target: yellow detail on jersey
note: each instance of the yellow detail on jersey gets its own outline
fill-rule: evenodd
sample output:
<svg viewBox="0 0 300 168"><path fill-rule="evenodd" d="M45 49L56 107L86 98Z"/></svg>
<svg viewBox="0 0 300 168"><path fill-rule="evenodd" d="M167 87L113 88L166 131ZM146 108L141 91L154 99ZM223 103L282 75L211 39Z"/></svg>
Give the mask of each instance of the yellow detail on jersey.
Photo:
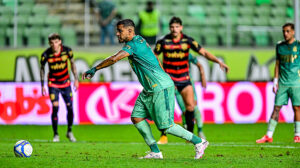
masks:
<svg viewBox="0 0 300 168"><path fill-rule="evenodd" d="M188 45L185 43L181 44L182 51L183 50L187 50L188 49Z"/></svg>
<svg viewBox="0 0 300 168"><path fill-rule="evenodd" d="M293 51L293 52L297 52L297 46L294 46Z"/></svg>
<svg viewBox="0 0 300 168"><path fill-rule="evenodd" d="M177 52L179 53L175 52L173 53L166 53L166 56L169 58L181 58L181 59L185 57L185 53L183 52Z"/></svg>
<svg viewBox="0 0 300 168"><path fill-rule="evenodd" d="M164 40L167 42L171 42L173 40L168 39Z"/></svg>
<svg viewBox="0 0 300 168"><path fill-rule="evenodd" d="M50 98L51 100L55 100L55 94L50 94Z"/></svg>
<svg viewBox="0 0 300 168"><path fill-rule="evenodd" d="M45 57L43 55L41 59L43 62L45 59Z"/></svg>
<svg viewBox="0 0 300 168"><path fill-rule="evenodd" d="M180 41L184 42L189 40L185 38Z"/></svg>
<svg viewBox="0 0 300 168"><path fill-rule="evenodd" d="M292 56L291 60L292 64L297 57L297 55L293 55L295 56Z"/></svg>
<svg viewBox="0 0 300 168"><path fill-rule="evenodd" d="M156 47L156 51L160 51L161 48L161 44L157 44Z"/></svg>
<svg viewBox="0 0 300 168"><path fill-rule="evenodd" d="M63 62L61 63L57 63L54 65L50 66L51 69L55 70L60 69L64 69L65 68L67 64Z"/></svg>
<svg viewBox="0 0 300 168"><path fill-rule="evenodd" d="M70 97L72 97L72 92L70 92Z"/></svg>
<svg viewBox="0 0 300 168"><path fill-rule="evenodd" d="M154 88L157 87L157 84L155 84L151 86Z"/></svg>
<svg viewBox="0 0 300 168"><path fill-rule="evenodd" d="M62 60L62 61L66 61L68 59L68 55L63 55L61 56Z"/></svg>
<svg viewBox="0 0 300 168"><path fill-rule="evenodd" d="M294 61L297 57L297 55L280 55L280 61L287 63L291 62L292 64Z"/></svg>
<svg viewBox="0 0 300 168"><path fill-rule="evenodd" d="M72 57L73 56L73 52L71 51L69 51L69 56Z"/></svg>
<svg viewBox="0 0 300 168"><path fill-rule="evenodd" d="M300 78L300 70L298 70L298 75Z"/></svg>
<svg viewBox="0 0 300 168"><path fill-rule="evenodd" d="M198 44L199 46L198 42L194 41L191 43L197 48L198 48Z"/></svg>

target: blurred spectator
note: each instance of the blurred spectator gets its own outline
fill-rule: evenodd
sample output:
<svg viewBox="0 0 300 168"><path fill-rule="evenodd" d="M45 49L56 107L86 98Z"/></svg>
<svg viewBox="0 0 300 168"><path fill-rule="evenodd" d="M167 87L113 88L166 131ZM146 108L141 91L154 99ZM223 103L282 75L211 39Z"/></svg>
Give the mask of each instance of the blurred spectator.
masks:
<svg viewBox="0 0 300 168"><path fill-rule="evenodd" d="M114 44L114 29L113 20L115 17L117 13L115 5L111 0L102 0L98 5L98 9L96 12L98 17L99 23L101 27L100 44L105 44L105 40L106 36L108 36L110 40L110 44Z"/></svg>
<svg viewBox="0 0 300 168"><path fill-rule="evenodd" d="M146 4L146 9L142 11L139 12L139 21L137 27L138 34L145 38L146 41L150 44L155 44L156 40L156 36L158 35L160 27L160 15L158 11L159 10L154 9L154 2L150 1L147 1Z"/></svg>

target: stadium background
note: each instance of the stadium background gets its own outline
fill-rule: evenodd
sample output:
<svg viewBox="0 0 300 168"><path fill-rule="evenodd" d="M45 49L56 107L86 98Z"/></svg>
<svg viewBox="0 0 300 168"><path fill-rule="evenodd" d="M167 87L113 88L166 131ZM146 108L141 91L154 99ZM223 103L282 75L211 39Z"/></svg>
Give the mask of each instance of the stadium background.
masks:
<svg viewBox="0 0 300 168"><path fill-rule="evenodd" d="M205 92L201 88L200 83L196 83L198 102L205 124L204 131L210 143L204 158L198 161L193 160L192 145L186 143L177 137L169 136L169 145L159 145L164 154L164 161L138 160L148 148L139 134L131 123L129 118L133 105L141 87L131 69L127 60L121 61L111 67L99 71L91 81L80 82L79 90L74 93L74 133L79 143L69 143L64 135L66 130L66 106L60 101L59 121L60 125L58 130L61 137L61 143L52 143L51 114L51 104L49 98L41 96L39 71L41 54L48 45L47 36L52 32L61 32L63 43L73 48L75 61L79 75L120 49L123 45L100 45L100 30L94 11L98 0L0 0L0 167L123 167L179 167L257 167L299 167L300 157L299 145L293 142L294 130L293 119L294 115L290 104L282 108L273 144L255 144L255 140L263 135L267 128L267 122L272 111L274 96L271 89L275 60L275 43L282 38L281 27L285 22L294 21L294 11L293 0L156 0L156 7L161 12L162 28L159 36L168 33L168 21L173 15L180 16L183 20L185 33L193 37L207 49L225 62L231 68L228 74L220 71L218 65L210 63L202 57L197 57L203 66L209 83ZM117 11L122 18L130 18L137 22L137 12L143 9L146 0L112 0L116 5ZM15 158L12 150L14 143L21 139L27 139L33 146L33 156L27 160ZM181 121L179 107L176 103L175 112L176 123ZM197 68L192 66L193 77L197 82L200 78ZM151 124L155 139L159 138L160 132Z"/></svg>
<svg viewBox="0 0 300 168"><path fill-rule="evenodd" d="M270 85L268 82L272 80L275 58L274 46L278 40L282 39L281 27L285 22L294 21L294 9L292 0L203 0L156 0L156 7L161 14L162 28L159 35L168 34L168 20L174 15L182 17L184 27L184 32L197 40L206 48L231 67L230 73L226 74L219 69L218 65L210 63L202 57L198 57L199 61L203 64L207 80L211 82L204 93L198 83L197 87L200 107L205 122L220 123L232 122L241 123L267 122L272 109L273 103ZM0 124L50 124L50 118L51 110L49 101L45 100L48 105L42 116L38 115L39 103L32 101L32 106L27 99L41 99L39 85L39 64L40 54L48 46L47 37L51 32L58 32L62 34L64 44L73 48L75 55L75 61L79 75L119 49L122 45L100 45L100 29L94 12L100 0L17 0L2 0L0 4L0 63L1 67L0 71L1 91L0 104L2 105L0 117ZM132 109L136 95L141 90L137 89L130 100L123 100L123 106L115 107L114 100L124 92L107 93L107 99L102 99L98 97L95 109L99 113L94 113L89 118L98 117L97 121L93 122L89 119L82 119L82 115L86 117L89 110L85 110L86 104L82 103L81 97L85 97L84 101L90 98L93 92L86 96L86 90L80 89L75 98L75 124L89 123L102 124L130 124L129 114ZM128 94L133 91L126 87L128 82L133 86L139 88L135 81L137 80L126 61L122 61L100 72L92 80L93 84L81 83L82 88L102 87L112 91L115 85L119 85L120 89ZM146 0L113 0L120 18L130 18L137 22L137 15L140 10L144 9ZM289 105L284 111L279 121L292 122L293 114ZM192 71L194 80L199 81L200 77L197 68L193 66ZM233 103L226 103L226 99L234 93L235 98ZM180 111L176 105L177 116L175 121L180 122ZM219 104L219 109L205 106L211 102L212 106ZM223 94L211 92L220 87ZM65 116L65 108L60 108L60 115ZM257 95L252 94L249 84ZM220 114L225 118L217 119ZM20 100L20 94L26 98ZM238 121L233 117L241 117ZM255 100L262 100L261 104ZM21 108L24 112L18 112ZM250 119L252 115L256 119ZM59 122L65 123L64 119Z"/></svg>

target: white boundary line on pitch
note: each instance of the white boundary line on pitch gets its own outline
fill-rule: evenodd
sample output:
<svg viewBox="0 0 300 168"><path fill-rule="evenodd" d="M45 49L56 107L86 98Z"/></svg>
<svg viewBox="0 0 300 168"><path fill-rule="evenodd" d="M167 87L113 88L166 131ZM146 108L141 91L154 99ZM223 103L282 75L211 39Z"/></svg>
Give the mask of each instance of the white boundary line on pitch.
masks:
<svg viewBox="0 0 300 168"><path fill-rule="evenodd" d="M300 146L286 146L282 143L278 142L279 143L267 144L256 144L244 142L210 142L210 146L232 147L250 147L255 148L253 147L260 148L258 147L273 148L292 149L300 149ZM134 145L139 144L146 144L143 142L110 142L92 141L77 141L77 143L91 143L116 144L130 144ZM179 146L192 145L184 142L172 142L165 145L175 146ZM39 139L31 139L30 142L52 142L51 140ZM0 139L0 141L17 141L20 139ZM66 140L67 141L60 141L63 142L70 142Z"/></svg>

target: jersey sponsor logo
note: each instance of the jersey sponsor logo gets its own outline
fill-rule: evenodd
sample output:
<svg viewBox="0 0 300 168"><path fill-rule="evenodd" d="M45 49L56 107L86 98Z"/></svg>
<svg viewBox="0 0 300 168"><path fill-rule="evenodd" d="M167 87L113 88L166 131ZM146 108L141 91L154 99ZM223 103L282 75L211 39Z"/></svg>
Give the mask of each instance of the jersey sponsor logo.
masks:
<svg viewBox="0 0 300 168"><path fill-rule="evenodd" d="M157 44L156 47L156 51L160 51L161 48L161 44Z"/></svg>
<svg viewBox="0 0 300 168"><path fill-rule="evenodd" d="M179 53L175 52L173 53L165 53L165 56L169 58L181 58L181 59L187 56L186 55L184 52L177 52Z"/></svg>
<svg viewBox="0 0 300 168"><path fill-rule="evenodd" d="M54 65L53 65L49 67L53 70L64 69L65 68L67 64L63 62L61 63L57 63Z"/></svg>
<svg viewBox="0 0 300 168"><path fill-rule="evenodd" d="M284 63L291 63L289 62L294 63L295 59L299 56L295 55L280 55L280 61L282 61Z"/></svg>

